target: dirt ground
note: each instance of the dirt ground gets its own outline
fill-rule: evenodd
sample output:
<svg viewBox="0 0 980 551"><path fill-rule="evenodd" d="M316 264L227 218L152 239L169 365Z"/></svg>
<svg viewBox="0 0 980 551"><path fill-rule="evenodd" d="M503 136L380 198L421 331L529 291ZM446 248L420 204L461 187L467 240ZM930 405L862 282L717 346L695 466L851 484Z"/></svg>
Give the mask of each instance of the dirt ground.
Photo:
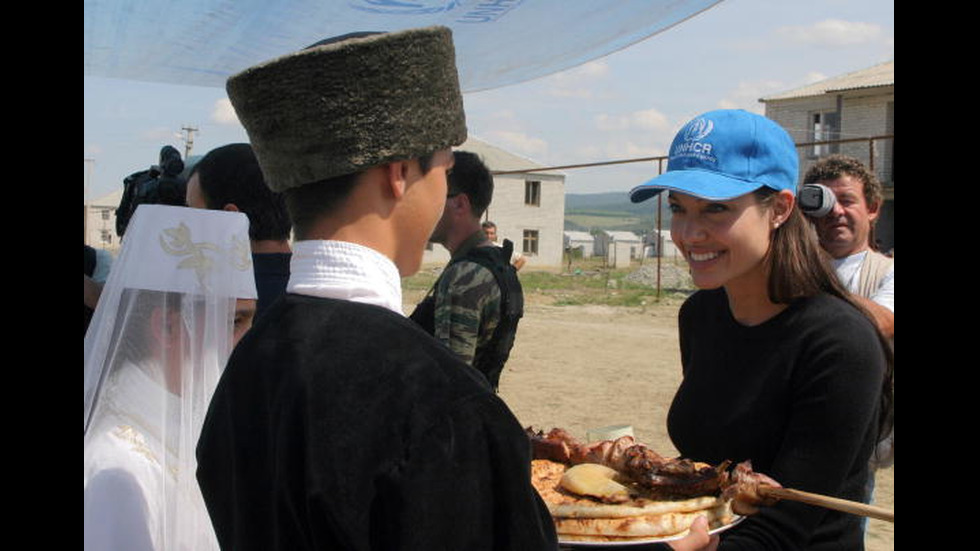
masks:
<svg viewBox="0 0 980 551"><path fill-rule="evenodd" d="M546 295L527 294L525 312L510 359L501 378L500 394L523 425L545 430L560 426L583 440L588 429L616 424L631 424L637 439L665 455L677 454L666 432L666 414L674 392L680 381L680 364L676 323L680 298L638 308L595 306L554 306ZM865 547L869 551L894 550L893 523L870 519ZM894 467L877 472L876 505L894 510ZM415 297L406 296L406 304L414 304Z"/></svg>

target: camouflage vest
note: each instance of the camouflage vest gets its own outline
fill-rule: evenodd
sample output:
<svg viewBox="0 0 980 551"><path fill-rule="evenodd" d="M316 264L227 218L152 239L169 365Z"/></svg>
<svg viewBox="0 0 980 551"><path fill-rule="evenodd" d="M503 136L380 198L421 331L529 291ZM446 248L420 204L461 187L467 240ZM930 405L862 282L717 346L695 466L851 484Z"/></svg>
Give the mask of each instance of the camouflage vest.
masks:
<svg viewBox="0 0 980 551"><path fill-rule="evenodd" d="M509 263L514 245L511 241L505 239L502 247L473 247L465 255L452 259L447 267L462 261L474 262L484 267L493 274L501 295L500 308L500 319L489 342L477 348L472 365L485 376L493 389L497 391L499 384L499 378L514 342L519 321L523 314L523 291L515 268ZM435 331L435 293L430 292L411 314L410 318L432 335ZM438 279L432 289L438 288L439 283Z"/></svg>

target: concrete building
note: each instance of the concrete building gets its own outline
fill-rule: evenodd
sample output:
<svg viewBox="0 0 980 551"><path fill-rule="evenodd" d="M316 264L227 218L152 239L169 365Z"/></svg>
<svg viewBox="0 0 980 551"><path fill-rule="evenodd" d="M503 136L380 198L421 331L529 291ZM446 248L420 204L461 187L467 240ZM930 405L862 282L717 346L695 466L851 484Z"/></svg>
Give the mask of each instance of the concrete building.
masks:
<svg viewBox="0 0 980 551"><path fill-rule="evenodd" d="M595 240L594 236L587 232L567 230L563 232L564 238L564 246L565 250L582 258L589 258L593 255L595 244Z"/></svg>
<svg viewBox="0 0 980 551"><path fill-rule="evenodd" d="M98 198L91 200L88 204L84 204L84 243L94 248L107 250L115 256L121 247L121 239L116 235L115 211L118 206L122 196L122 185L119 190Z"/></svg>
<svg viewBox="0 0 980 551"><path fill-rule="evenodd" d="M632 259L641 257L643 246L641 238L632 232L622 231L601 230L596 234L595 251L596 256L604 256L609 266L614 268L627 267Z"/></svg>
<svg viewBox="0 0 980 551"><path fill-rule="evenodd" d="M680 253L672 239L669 229L664 229L659 231L655 229L644 235L643 240L644 257L658 257L656 256L675 258L679 257Z"/></svg>
<svg viewBox="0 0 980 551"><path fill-rule="evenodd" d="M889 61L868 68L829 78L809 85L759 99L765 106L765 115L783 126L799 146L801 180L808 167L819 158L834 153L838 153L858 158L873 170L885 187L885 202L875 230L881 251L887 251L894 246L894 61Z"/></svg>

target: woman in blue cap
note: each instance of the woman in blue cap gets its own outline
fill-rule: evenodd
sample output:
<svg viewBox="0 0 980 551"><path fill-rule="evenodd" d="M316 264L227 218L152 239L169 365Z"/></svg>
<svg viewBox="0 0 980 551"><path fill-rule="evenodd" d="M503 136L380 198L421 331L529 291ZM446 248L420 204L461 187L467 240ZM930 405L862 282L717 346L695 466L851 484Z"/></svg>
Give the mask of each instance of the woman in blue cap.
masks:
<svg viewBox="0 0 980 551"><path fill-rule="evenodd" d="M798 157L792 138L772 120L739 109L707 112L685 125L672 142L667 172L630 191L632 202L640 202L666 190L672 215L671 236L688 261L694 283L700 289L683 304L678 318L683 377L666 419L671 439L682 456L712 464L750 460L755 471L767 474L785 487L864 502L869 458L880 435L886 433L883 413L892 401L893 356L869 317L848 296L824 258L813 229L796 204ZM761 509L734 528L721 534L720 549L864 549L862 518L801 503L784 501Z"/></svg>

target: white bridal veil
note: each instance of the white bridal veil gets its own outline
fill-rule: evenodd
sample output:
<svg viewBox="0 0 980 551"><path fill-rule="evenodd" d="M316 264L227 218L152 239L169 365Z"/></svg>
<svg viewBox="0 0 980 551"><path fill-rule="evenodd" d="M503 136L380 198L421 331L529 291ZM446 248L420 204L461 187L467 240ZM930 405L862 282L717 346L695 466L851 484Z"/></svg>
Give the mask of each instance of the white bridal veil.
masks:
<svg viewBox="0 0 980 551"><path fill-rule="evenodd" d="M218 548L195 478L195 447L211 396L233 345L233 323L236 299L256 299L248 236L248 221L245 214L157 205L140 205L131 221L118 258L114 263L84 340L85 549L205 550Z"/></svg>

